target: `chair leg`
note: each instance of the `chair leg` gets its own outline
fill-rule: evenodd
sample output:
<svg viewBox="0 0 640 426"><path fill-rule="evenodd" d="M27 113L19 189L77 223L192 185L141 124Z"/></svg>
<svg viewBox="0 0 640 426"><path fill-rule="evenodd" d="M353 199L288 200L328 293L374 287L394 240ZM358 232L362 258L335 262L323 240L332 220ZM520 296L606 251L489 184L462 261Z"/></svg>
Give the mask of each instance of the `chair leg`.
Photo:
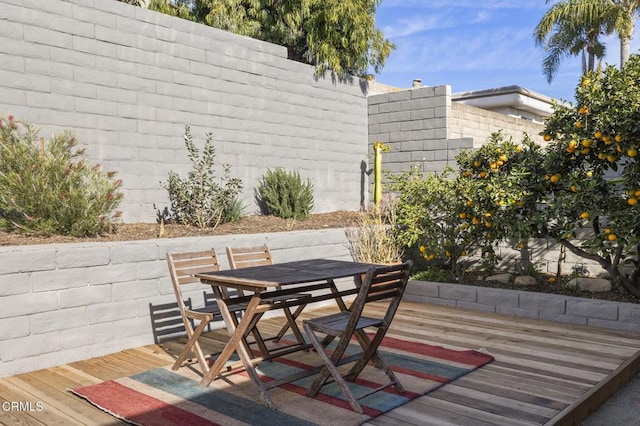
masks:
<svg viewBox="0 0 640 426"><path fill-rule="evenodd" d="M404 392L404 388L396 376L386 362L385 362L377 349L384 336L386 333L386 329L379 328L372 341L363 330L356 330L354 334L355 334L363 350L362 356L344 376L346 380L353 381L357 378L370 360L373 360L375 366L378 368L383 370L391 382L400 393ZM365 346L362 342L366 342Z"/></svg>
<svg viewBox="0 0 640 426"><path fill-rule="evenodd" d="M185 328L189 337L182 351L172 367L173 370L178 370L182 364L187 358L192 349L195 354L204 375L209 369L207 362L198 342L198 339L210 321L200 321L200 322L194 331L190 324L186 324L189 321L185 321Z"/></svg>
<svg viewBox="0 0 640 426"><path fill-rule="evenodd" d="M325 383L329 376L331 375L347 399L353 410L359 413L364 413L361 406L351 392L347 384L338 370L335 365L341 358L348 344L348 341L343 344L344 339L340 339L338 346L330 358L327 354L321 342L308 324L303 324L304 329L311 342L325 365L305 395L312 397L316 395Z"/></svg>
<svg viewBox="0 0 640 426"><path fill-rule="evenodd" d="M289 328L291 328L294 335L299 344L305 344L306 342L296 322L296 320L307 304L298 306L296 310L292 313L287 307L283 309L285 316L287 320L275 337L273 341L277 342L281 339Z"/></svg>

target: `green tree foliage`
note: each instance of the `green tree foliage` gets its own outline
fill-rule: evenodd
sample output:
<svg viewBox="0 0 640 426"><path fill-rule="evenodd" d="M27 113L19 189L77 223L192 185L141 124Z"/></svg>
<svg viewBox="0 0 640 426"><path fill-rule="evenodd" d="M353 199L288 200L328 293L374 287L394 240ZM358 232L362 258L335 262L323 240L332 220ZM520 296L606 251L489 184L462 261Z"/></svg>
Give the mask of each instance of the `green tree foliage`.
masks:
<svg viewBox="0 0 640 426"><path fill-rule="evenodd" d="M149 9L189 19L228 31L285 46L290 59L315 65L319 76L328 72L334 77L342 79L352 76L366 76L370 68L379 73L391 52L395 47L375 25L375 12L381 0L176 0L152 0Z"/></svg>
<svg viewBox="0 0 640 426"><path fill-rule="evenodd" d="M297 171L287 171L281 168L277 168L274 170L268 170L261 180L255 192L255 198L261 210L262 214L275 216L286 219L292 218L299 220L305 219L309 214L313 208L313 184L308 180L304 183Z"/></svg>
<svg viewBox="0 0 640 426"><path fill-rule="evenodd" d="M601 60L605 56L606 48L600 39L602 35L610 34L613 30L609 15L609 0L564 0L553 5L545 14L535 28L534 37L537 44L543 47L547 54L543 61L543 71L548 81L551 82L559 69L561 61L567 57L582 55L582 63L583 73L595 70L595 59Z"/></svg>
<svg viewBox="0 0 640 426"><path fill-rule="evenodd" d="M535 30L535 38L537 43L545 48L548 54L543 61L543 68L548 80L551 81L558 70L561 60L568 56L583 55L583 73L595 70L595 59L603 59L605 51L605 46L600 39L601 35L617 34L620 41L620 66L624 67L630 56L630 45L633 35L635 24L640 8L640 0L563 0L553 5L543 17ZM552 0L546 1L551 4Z"/></svg>
<svg viewBox="0 0 640 426"><path fill-rule="evenodd" d="M499 133L495 133L488 143L478 150L463 152L457 158L460 171L456 174L450 168L439 174L431 174L424 177L416 168L402 175L390 177L389 189L399 192L398 217L400 240L410 247L417 247L429 266L444 266L459 280L463 274L467 255L480 252L487 266L492 266L497 260L495 248L499 242L507 240L522 249L530 236L539 234L536 224L529 219L536 211L536 188L539 184L538 172L542 164L542 154L540 148L527 138L522 144L516 144Z"/></svg>
<svg viewBox="0 0 640 426"><path fill-rule="evenodd" d="M572 253L597 262L606 270L614 282L640 298L640 265L637 258L640 241L640 165L637 160L640 149L640 132L638 110L640 103L640 57L633 55L622 71L610 65L601 73L588 73L581 81L576 90L577 107L558 105L546 125L546 132L552 140L545 161L546 175L549 179L539 200L547 206L545 210L549 235L555 237ZM577 231L586 241L575 240Z"/></svg>
<svg viewBox="0 0 640 426"><path fill-rule="evenodd" d="M212 143L212 133L207 134L202 156L194 143L189 126L186 126L184 139L188 153L188 157L192 164L192 168L185 180L173 171L169 173L168 181L162 185L168 191L171 206L170 211L170 219L182 224L192 225L201 228L215 228L219 223L235 220L239 210L237 198L242 188L242 183L239 179L230 177L230 168L229 164L224 164L222 175L219 179L214 169L215 149ZM158 216L164 218L163 213Z"/></svg>
<svg viewBox="0 0 640 426"><path fill-rule="evenodd" d="M190 20L194 20L191 10L191 0L150 0L148 3L148 9L160 12L165 14Z"/></svg>
<svg viewBox="0 0 640 426"><path fill-rule="evenodd" d="M48 235L55 234L60 235L87 236L113 231L120 215L116 209L123 196L118 190L122 180L113 180L115 172L102 173L99 165L90 166L83 157L84 149L74 149L78 142L69 131L55 135L42 145L38 141L38 132L31 125L10 117L0 117L0 229L19 232Z"/></svg>
<svg viewBox="0 0 640 426"><path fill-rule="evenodd" d="M620 40L620 66L624 67L628 61L630 56L630 46L633 35L635 24L640 8L640 0L609 0L610 6L610 13L609 11L610 20L613 24L614 28L618 35Z"/></svg>

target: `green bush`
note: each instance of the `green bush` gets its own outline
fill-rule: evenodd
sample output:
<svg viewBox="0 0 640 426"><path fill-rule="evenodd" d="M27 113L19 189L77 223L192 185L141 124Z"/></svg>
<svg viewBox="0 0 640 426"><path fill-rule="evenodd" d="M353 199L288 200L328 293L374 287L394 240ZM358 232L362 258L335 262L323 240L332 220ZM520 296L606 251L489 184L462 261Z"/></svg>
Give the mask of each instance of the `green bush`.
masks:
<svg viewBox="0 0 640 426"><path fill-rule="evenodd" d="M71 133L67 131L53 136L49 141L38 144L38 131L27 123L15 120L11 115L6 118L0 116L0 228L5 230L45 235L55 234L60 235L87 236L112 231L121 213L115 210L122 198L122 193L117 192L122 180L113 180L114 172L103 173L99 165L89 166L83 157L84 149L72 150L78 143Z"/></svg>
<svg viewBox="0 0 640 426"><path fill-rule="evenodd" d="M184 137L189 159L193 166L186 179L182 179L177 173L170 171L167 183L162 184L169 194L170 204L170 211L169 218L181 224L192 225L201 228L214 228L220 223L238 219L242 212L242 206L238 202L237 198L242 189L242 183L240 179L230 177L230 168L229 164L224 164L222 177L218 179L214 170L215 149L212 143L212 134L207 132L202 157L193 141L189 126L186 126Z"/></svg>
<svg viewBox="0 0 640 426"><path fill-rule="evenodd" d="M313 208L314 203L313 196L313 184L308 180L304 183L297 171L289 172L281 168L277 168L274 170L268 170L260 182L255 194L256 200L263 215L273 215L284 219L293 218L299 220L305 219L309 214Z"/></svg>

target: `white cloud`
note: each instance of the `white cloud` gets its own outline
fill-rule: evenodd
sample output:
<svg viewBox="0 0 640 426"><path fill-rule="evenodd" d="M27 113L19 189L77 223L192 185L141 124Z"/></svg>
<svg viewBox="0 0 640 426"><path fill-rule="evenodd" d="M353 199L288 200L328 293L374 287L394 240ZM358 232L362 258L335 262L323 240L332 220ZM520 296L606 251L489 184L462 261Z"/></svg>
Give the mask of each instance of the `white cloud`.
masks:
<svg viewBox="0 0 640 426"><path fill-rule="evenodd" d="M445 28L450 25L439 16L429 16L431 17L417 16L419 17L403 18L399 18L391 25L385 26L382 30L385 36L389 38L394 38L411 36L415 34L430 30Z"/></svg>

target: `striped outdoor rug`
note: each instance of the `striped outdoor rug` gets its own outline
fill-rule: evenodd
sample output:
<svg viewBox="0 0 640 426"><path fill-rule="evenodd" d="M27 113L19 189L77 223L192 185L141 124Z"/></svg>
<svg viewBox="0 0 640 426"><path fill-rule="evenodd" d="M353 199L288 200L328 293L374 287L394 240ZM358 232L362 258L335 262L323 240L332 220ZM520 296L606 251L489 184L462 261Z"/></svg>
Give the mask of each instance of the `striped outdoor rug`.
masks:
<svg viewBox="0 0 640 426"><path fill-rule="evenodd" d="M70 390L74 393L86 399L99 408L130 423L142 425L272 425L311 425L315 424L356 425L404 404L492 361L492 356L472 350L456 351L436 346L386 336L381 346L383 357L391 366L407 391L400 395L392 387L360 400L365 414L354 413L339 389L333 383L325 386L315 398L306 397L304 393L315 377L313 376L269 390L269 394L277 406L277 410L270 410L261 404L256 390L244 371L215 380L208 388L198 385L200 376L187 366L174 373L169 367L155 369L128 377ZM314 352L299 352L260 364L258 371L264 381L272 380L322 363ZM368 365L357 381L351 385L355 395L386 382L384 373Z"/></svg>

